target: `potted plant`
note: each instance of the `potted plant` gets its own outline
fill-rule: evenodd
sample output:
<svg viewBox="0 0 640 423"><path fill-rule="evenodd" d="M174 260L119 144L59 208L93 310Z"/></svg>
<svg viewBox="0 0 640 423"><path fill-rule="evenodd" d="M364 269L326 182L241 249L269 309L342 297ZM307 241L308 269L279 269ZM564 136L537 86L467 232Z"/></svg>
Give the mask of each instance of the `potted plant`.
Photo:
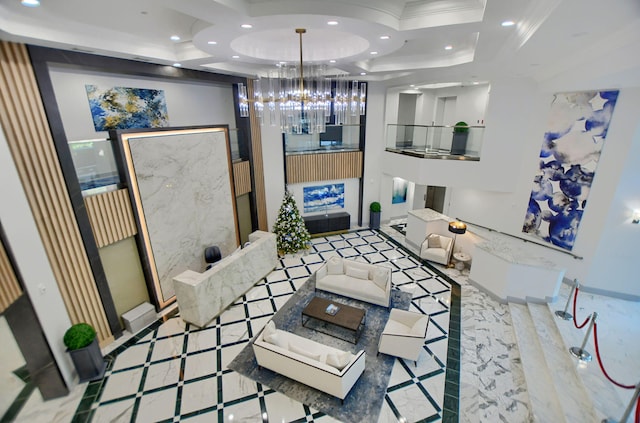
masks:
<svg viewBox="0 0 640 423"><path fill-rule="evenodd" d="M98 343L95 329L90 325L86 323L78 323L70 327L64 334L63 341L70 355L81 382L97 380L101 379L104 375L106 367L106 363L103 357Z"/></svg>
<svg viewBox="0 0 640 423"><path fill-rule="evenodd" d="M451 149L451 154L458 155L464 155L466 152L466 146L468 137L469 127L467 123L463 121L460 121L455 124L453 128L453 137Z"/></svg>
<svg viewBox="0 0 640 423"><path fill-rule="evenodd" d="M379 229L380 225L381 206L379 202L378 202L373 201L370 205L370 228L373 229Z"/></svg>

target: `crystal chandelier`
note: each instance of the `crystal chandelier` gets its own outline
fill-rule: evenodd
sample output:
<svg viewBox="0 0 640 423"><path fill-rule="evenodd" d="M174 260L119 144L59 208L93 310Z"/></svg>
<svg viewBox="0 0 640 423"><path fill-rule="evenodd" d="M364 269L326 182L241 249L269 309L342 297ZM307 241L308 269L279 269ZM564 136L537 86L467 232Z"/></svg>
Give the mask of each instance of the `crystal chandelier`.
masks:
<svg viewBox="0 0 640 423"><path fill-rule="evenodd" d="M255 112L262 126L267 120L272 127L279 123L282 132L287 134L322 133L326 131L326 126L334 116L334 125L359 123L359 116L364 115L366 107L366 83L347 79L347 74L337 75L333 80L327 76L327 65L304 65L302 57L302 34L306 33L306 29L299 28L294 31L299 35L299 44L300 60L297 66L279 65L278 69L270 72L266 78L259 77L254 83L254 94L252 99L248 98L246 85L238 84L239 113L241 117L248 117L250 104L253 103Z"/></svg>

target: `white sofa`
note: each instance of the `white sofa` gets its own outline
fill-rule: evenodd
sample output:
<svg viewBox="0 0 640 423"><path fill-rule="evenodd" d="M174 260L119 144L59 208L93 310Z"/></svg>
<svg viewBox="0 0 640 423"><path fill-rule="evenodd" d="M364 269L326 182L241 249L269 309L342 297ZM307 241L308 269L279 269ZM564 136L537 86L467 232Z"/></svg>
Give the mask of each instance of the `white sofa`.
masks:
<svg viewBox="0 0 640 423"><path fill-rule="evenodd" d="M258 365L271 370L289 378L344 400L351 389L365 369L365 351L361 350L355 354L318 343L289 332L277 329L271 320L255 338L252 345Z"/></svg>
<svg viewBox="0 0 640 423"><path fill-rule="evenodd" d="M436 262L448 266L453 248L453 238L433 233L424 240L421 246L420 254L420 258L430 261Z"/></svg>
<svg viewBox="0 0 640 423"><path fill-rule="evenodd" d="M390 307L391 281L391 269L381 266L344 259L336 256L329 259L316 271L316 289L323 290L359 300L387 307Z"/></svg>

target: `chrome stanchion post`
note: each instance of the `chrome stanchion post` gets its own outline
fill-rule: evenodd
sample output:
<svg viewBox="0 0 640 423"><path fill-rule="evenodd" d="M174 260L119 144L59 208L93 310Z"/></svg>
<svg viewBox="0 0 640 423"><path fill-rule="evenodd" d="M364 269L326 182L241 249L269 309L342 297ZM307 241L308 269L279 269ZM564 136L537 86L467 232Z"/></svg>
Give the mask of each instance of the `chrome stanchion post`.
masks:
<svg viewBox="0 0 640 423"><path fill-rule="evenodd" d="M572 314L568 313L568 309L572 298L576 289L579 285L577 279L574 279L574 284L569 295L565 306L564 311L557 310L555 313L556 316L565 320L569 320L573 318Z"/></svg>
<svg viewBox="0 0 640 423"><path fill-rule="evenodd" d="M589 338L591 331L596 320L598 315L597 312L593 312L590 319L590 323L583 341L581 347L571 347L569 350L572 355L585 362L589 362L593 359L590 353L584 349Z"/></svg>
<svg viewBox="0 0 640 423"><path fill-rule="evenodd" d="M626 423L633 409L633 408L637 401L640 393L640 381L636 387L634 394L622 417L619 421L609 418L602 420L602 423Z"/></svg>

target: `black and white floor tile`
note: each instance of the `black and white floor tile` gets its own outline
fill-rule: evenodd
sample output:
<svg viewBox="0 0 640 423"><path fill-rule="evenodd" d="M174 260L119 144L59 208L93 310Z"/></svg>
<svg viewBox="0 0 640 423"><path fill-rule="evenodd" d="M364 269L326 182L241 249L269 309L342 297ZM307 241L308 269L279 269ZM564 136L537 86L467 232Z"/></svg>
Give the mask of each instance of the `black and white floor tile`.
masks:
<svg viewBox="0 0 640 423"><path fill-rule="evenodd" d="M392 280L395 287L413 295L411 310L431 315L431 321L423 353L417 364L396 359L378 422L457 421L458 372L447 374L452 285L457 285L437 271L424 265L419 259L384 235L376 231L362 230L344 234L312 239L312 248L306 253L281 259L277 268L205 328L197 328L184 323L177 314L154 325L115 355L107 373L99 388L91 389L78 408L74 421L112 422L118 421L151 421L174 422L182 421L331 422L336 420L227 368L228 364L289 298L327 258L335 255L388 266L394 270ZM445 390L452 399L446 402ZM456 406L446 410L446 403Z"/></svg>

